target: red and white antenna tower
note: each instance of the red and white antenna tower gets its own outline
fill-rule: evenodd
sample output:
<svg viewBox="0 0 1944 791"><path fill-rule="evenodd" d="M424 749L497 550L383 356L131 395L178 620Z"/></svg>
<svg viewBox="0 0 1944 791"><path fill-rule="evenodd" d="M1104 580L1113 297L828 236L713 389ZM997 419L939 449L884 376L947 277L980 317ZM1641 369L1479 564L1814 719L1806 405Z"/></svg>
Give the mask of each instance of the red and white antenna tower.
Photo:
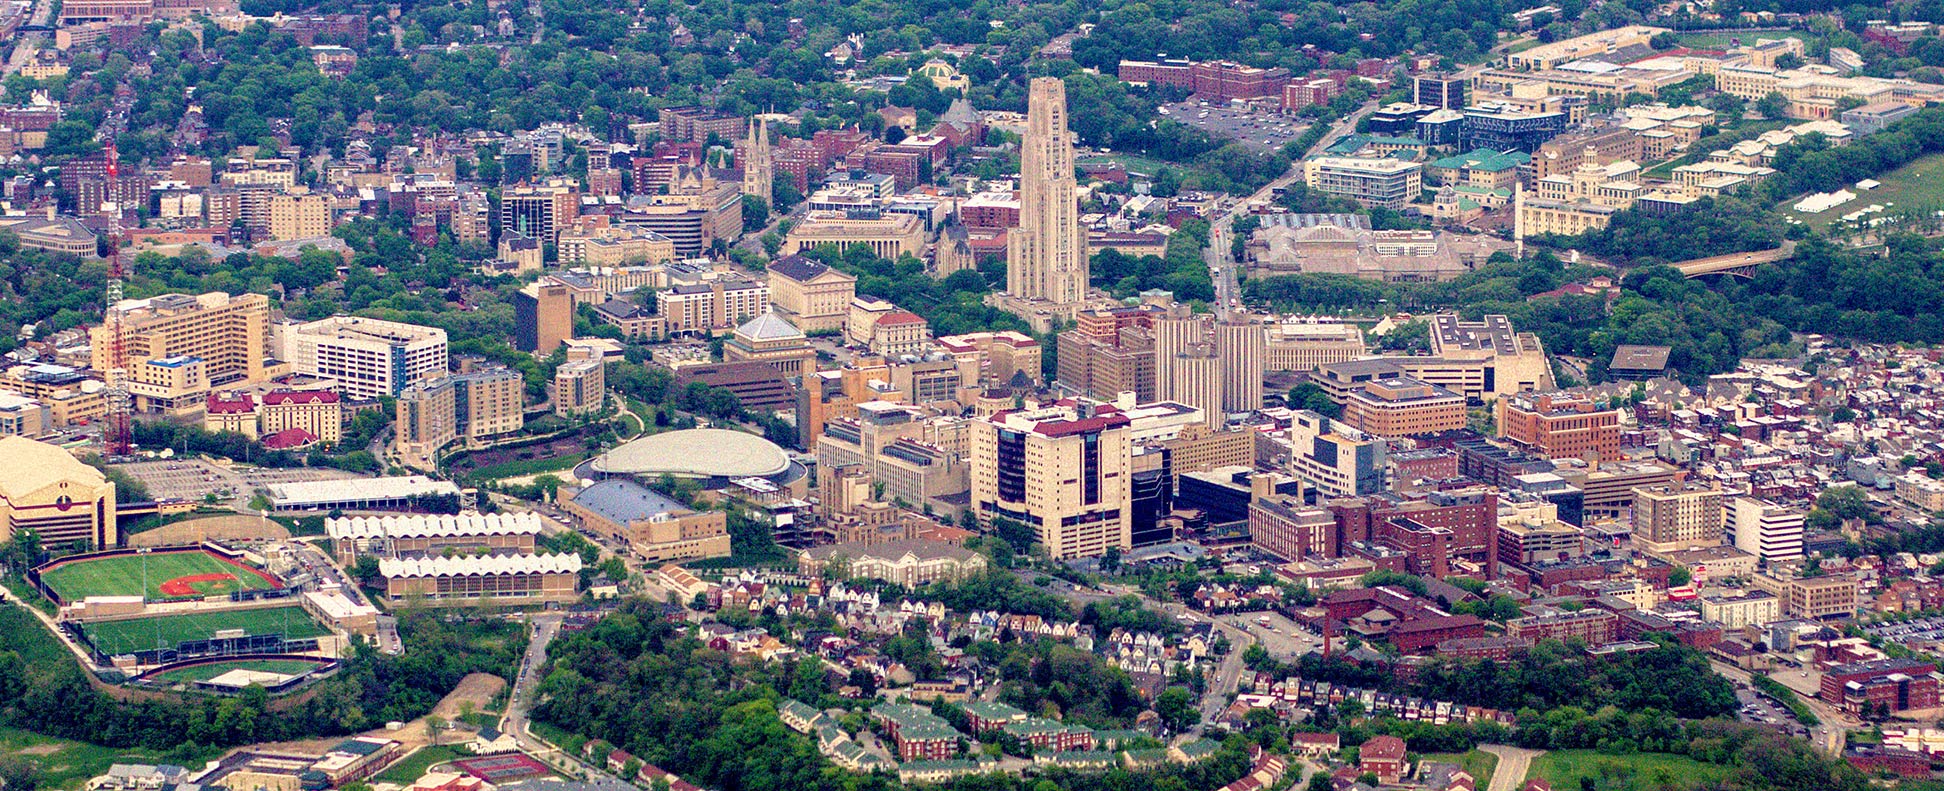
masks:
<svg viewBox="0 0 1944 791"><path fill-rule="evenodd" d="M108 417L104 432L104 444L109 457L127 456L132 450L132 432L130 421L132 407L126 381L128 365L126 342L121 313L117 306L122 301L125 272L120 250L121 217L118 201L112 211L107 239L109 250L107 259L109 266L105 304L104 328L109 344L107 377ZM119 163L114 138L110 135L105 142L107 185L112 197L118 190Z"/></svg>

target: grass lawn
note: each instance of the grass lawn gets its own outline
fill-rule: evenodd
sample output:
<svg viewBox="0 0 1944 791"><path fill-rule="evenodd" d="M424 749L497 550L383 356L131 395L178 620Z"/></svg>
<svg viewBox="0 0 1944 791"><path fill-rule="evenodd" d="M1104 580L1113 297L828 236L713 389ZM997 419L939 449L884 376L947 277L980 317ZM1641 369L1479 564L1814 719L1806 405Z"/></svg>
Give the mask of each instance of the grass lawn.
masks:
<svg viewBox="0 0 1944 791"><path fill-rule="evenodd" d="M1726 49L1734 45L1731 40L1738 39L1745 45L1752 45L1755 40L1763 38L1773 39L1792 38L1807 42L1815 40L1817 36L1807 31L1786 30L1776 31L1713 33L1692 33L1679 35L1680 46L1696 49Z"/></svg>
<svg viewBox="0 0 1944 791"><path fill-rule="evenodd" d="M77 562L52 568L43 573L42 582L67 601L76 601L89 596L118 596L141 595L149 599L180 598L224 593L240 589L263 589L276 587L271 581L253 572L200 551L128 555ZM179 578L192 578L207 575L211 579L168 584Z"/></svg>
<svg viewBox="0 0 1944 791"><path fill-rule="evenodd" d="M1555 789L1579 789L1582 777L1594 777L1598 791L1645 791L1658 787L1664 779L1687 785L1719 781L1726 778L1731 771L1725 767L1699 762L1684 756L1654 753L1640 753L1628 755L1609 755L1590 750L1565 750L1548 752L1532 761L1528 777L1544 777Z"/></svg>
<svg viewBox="0 0 1944 791"><path fill-rule="evenodd" d="M543 458L522 459L491 465L468 471L466 475L478 479L497 479L517 477L569 470L589 458L584 453L564 456Z"/></svg>
<svg viewBox="0 0 1944 791"><path fill-rule="evenodd" d="M159 674L154 678L161 681L176 682L205 681L232 670L241 669L286 675L298 675L317 667L317 663L292 660L239 660L182 668Z"/></svg>
<svg viewBox="0 0 1944 791"><path fill-rule="evenodd" d="M159 644L170 648L186 640L206 639L223 630L239 629L250 635L285 633L289 639L325 636L330 633L297 606L263 609L234 610L93 623L84 627L84 631L97 648L105 653L112 654L152 649Z"/></svg>
<svg viewBox="0 0 1944 791"><path fill-rule="evenodd" d="M448 745L437 745L422 748L373 777L373 781L409 784L420 778L434 765L464 757L455 747Z"/></svg>
<svg viewBox="0 0 1944 791"><path fill-rule="evenodd" d="M43 788L76 789L83 787L88 779L103 773L114 763L151 763L166 762L199 767L204 759L213 757L222 750L205 750L187 758L139 749L120 749L60 739L13 728L0 728L0 755L19 756L38 766L41 772L40 783Z"/></svg>
<svg viewBox="0 0 1944 791"><path fill-rule="evenodd" d="M1944 209L1944 154L1933 154L1918 159L1900 168L1875 177L1882 185L1872 190L1863 191L1848 187L1857 197L1852 201L1817 214L1795 212L1791 206L1803 197L1799 195L1783 201L1778 208L1786 215L1817 228L1828 225L1844 215L1874 204L1884 204L1886 214L1900 208Z"/></svg>
<svg viewBox="0 0 1944 791"><path fill-rule="evenodd" d="M1475 749L1465 753L1433 753L1420 755L1420 761L1428 761L1456 763L1475 779L1477 788L1489 788L1491 778L1498 762L1498 756Z"/></svg>

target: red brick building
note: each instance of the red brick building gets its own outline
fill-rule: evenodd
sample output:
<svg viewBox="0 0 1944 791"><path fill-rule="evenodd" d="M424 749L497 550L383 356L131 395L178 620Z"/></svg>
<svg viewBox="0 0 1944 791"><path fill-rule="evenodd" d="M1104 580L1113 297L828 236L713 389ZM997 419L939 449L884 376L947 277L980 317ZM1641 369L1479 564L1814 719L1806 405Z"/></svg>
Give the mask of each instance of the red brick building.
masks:
<svg viewBox="0 0 1944 791"><path fill-rule="evenodd" d="M1602 610L1587 609L1579 611L1512 619L1506 623L1506 634L1511 637L1521 638L1535 642L1547 639L1578 639L1591 647L1613 642L1618 631L1619 618L1613 613Z"/></svg>
<svg viewBox="0 0 1944 791"><path fill-rule="evenodd" d="M1395 784L1401 780L1406 770L1406 746L1403 740L1391 735L1380 735L1371 738L1360 747L1358 768L1362 771L1374 774L1385 784Z"/></svg>
<svg viewBox="0 0 1944 791"><path fill-rule="evenodd" d="M1264 69L1227 61L1207 61L1194 63L1190 68L1195 94L1211 100L1253 99L1279 97L1285 84L1290 80L1288 70L1281 68Z"/></svg>
<svg viewBox="0 0 1944 791"><path fill-rule="evenodd" d="M1438 644L1435 651L1438 655L1466 659L1485 659L1495 661L1504 661L1522 653L1532 645L1530 641L1514 637L1489 637L1455 638L1443 641Z"/></svg>
<svg viewBox="0 0 1944 791"><path fill-rule="evenodd" d="M1192 89L1194 85L1191 62L1186 60L1148 61L1136 61L1124 60L1119 63L1118 76L1122 82L1143 83L1153 86L1166 86Z"/></svg>
<svg viewBox="0 0 1944 791"><path fill-rule="evenodd" d="M1408 654L1424 653L1435 649L1439 644L1449 640L1481 637L1485 635L1484 621L1470 614L1453 616L1434 616L1408 621L1392 628L1386 636L1399 651Z"/></svg>
<svg viewBox="0 0 1944 791"><path fill-rule="evenodd" d="M1844 756L1849 763L1861 771L1872 774L1883 770L1906 778L1930 778L1930 758L1922 753L1894 748L1864 745L1854 748Z"/></svg>
<svg viewBox="0 0 1944 791"><path fill-rule="evenodd" d="M1911 709L1931 708L1938 705L1939 680L1934 663L1905 659L1886 659L1835 666L1826 671L1822 678L1820 696L1824 701L1841 706L1845 711L1861 714L1873 712L1895 713Z"/></svg>

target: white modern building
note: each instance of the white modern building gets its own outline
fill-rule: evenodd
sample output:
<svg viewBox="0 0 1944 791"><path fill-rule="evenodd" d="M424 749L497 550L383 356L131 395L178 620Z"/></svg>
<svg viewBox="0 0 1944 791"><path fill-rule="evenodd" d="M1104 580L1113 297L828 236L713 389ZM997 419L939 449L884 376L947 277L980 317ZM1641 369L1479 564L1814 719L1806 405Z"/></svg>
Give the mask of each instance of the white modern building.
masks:
<svg viewBox="0 0 1944 791"><path fill-rule="evenodd" d="M281 326L279 339L283 359L290 361L296 373L337 381L337 391L352 399L369 399L381 396L395 396L416 382L447 375L447 335L443 329L361 317L337 316L307 323Z"/></svg>

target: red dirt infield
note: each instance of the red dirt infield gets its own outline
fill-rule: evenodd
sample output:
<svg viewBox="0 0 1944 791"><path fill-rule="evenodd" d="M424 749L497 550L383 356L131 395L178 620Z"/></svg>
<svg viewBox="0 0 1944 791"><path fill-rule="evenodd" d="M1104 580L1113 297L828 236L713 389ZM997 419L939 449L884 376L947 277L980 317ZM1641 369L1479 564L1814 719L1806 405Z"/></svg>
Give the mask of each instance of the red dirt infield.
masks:
<svg viewBox="0 0 1944 791"><path fill-rule="evenodd" d="M196 585L202 583L224 582L239 583L234 574L224 573L205 573L174 578L160 584L160 591L167 597L186 597L199 595Z"/></svg>

